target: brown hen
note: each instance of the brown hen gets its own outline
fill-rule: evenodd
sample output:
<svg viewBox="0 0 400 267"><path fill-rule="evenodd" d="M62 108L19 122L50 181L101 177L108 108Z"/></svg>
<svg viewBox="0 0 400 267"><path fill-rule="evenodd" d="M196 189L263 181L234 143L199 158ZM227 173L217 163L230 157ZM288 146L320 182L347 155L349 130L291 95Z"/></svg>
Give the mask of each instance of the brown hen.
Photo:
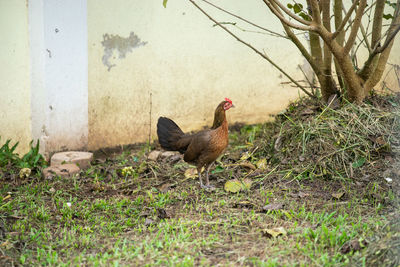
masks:
<svg viewBox="0 0 400 267"><path fill-rule="evenodd" d="M185 134L174 121L165 117L159 117L157 125L157 132L160 145L166 150L174 151L178 151L184 155L184 161L196 166L198 172L201 188L210 188L209 179L209 170L212 164L224 150L228 144L228 124L226 118L225 111L233 107L234 107L231 100L227 98L216 107L213 124L210 129L201 131L193 134ZM203 185L201 174L202 167L205 167L206 171L206 184Z"/></svg>

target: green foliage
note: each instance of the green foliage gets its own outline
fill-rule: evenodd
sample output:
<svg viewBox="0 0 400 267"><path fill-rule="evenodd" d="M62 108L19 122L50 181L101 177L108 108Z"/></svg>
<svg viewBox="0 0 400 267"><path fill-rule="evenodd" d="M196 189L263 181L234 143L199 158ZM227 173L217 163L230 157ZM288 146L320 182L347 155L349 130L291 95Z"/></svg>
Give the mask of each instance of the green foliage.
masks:
<svg viewBox="0 0 400 267"><path fill-rule="evenodd" d="M33 141L30 142L30 149L22 158L19 163L19 167L24 168L29 168L31 169L47 165L47 164L44 158L39 152L39 139L34 147L33 145L32 147Z"/></svg>
<svg viewBox="0 0 400 267"><path fill-rule="evenodd" d="M166 7L166 5L168 0L163 0L163 5L165 9Z"/></svg>
<svg viewBox="0 0 400 267"><path fill-rule="evenodd" d="M362 157L352 163L352 167L354 168L358 168L362 166L363 166L366 161L366 158L364 157Z"/></svg>
<svg viewBox="0 0 400 267"><path fill-rule="evenodd" d="M0 148L0 167L4 167L5 166L11 162L17 162L19 158L18 159L18 154L14 153L15 150L18 145L18 142L16 143L11 147L10 148L10 144L11 140L7 140ZM0 140L1 142L1 138Z"/></svg>
<svg viewBox="0 0 400 267"><path fill-rule="evenodd" d="M293 9L294 13L297 14L305 20L307 21L311 21L311 19L309 15L303 10L303 5L299 3L296 3L293 5L289 3L287 6L289 9Z"/></svg>
<svg viewBox="0 0 400 267"><path fill-rule="evenodd" d="M13 146L10 145L11 141L9 138L0 148L0 168L5 167L9 167L28 168L33 169L48 165L44 158L39 152L39 140L33 147L33 141L30 142L30 149L21 159L15 150L20 142L16 142Z"/></svg>

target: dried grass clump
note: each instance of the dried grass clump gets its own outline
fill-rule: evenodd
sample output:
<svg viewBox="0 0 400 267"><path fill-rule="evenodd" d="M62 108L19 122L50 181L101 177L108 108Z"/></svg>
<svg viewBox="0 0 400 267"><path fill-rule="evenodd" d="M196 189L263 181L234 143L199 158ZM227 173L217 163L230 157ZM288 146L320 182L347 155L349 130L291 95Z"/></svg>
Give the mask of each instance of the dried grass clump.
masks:
<svg viewBox="0 0 400 267"><path fill-rule="evenodd" d="M399 136L400 130L400 113L398 108L399 102L397 97L389 97L375 96L375 101L360 105L348 103L336 110L328 107L320 108L307 101L298 102L291 105L286 112L279 115L275 123L275 137L266 136L261 145L265 148L260 150L272 155L270 162L278 164L280 170L292 168L294 173L304 178L322 177L329 178L348 178L357 175L368 175L368 166L380 169L381 165L376 162L383 163L384 159L394 153L392 147L400 144Z"/></svg>

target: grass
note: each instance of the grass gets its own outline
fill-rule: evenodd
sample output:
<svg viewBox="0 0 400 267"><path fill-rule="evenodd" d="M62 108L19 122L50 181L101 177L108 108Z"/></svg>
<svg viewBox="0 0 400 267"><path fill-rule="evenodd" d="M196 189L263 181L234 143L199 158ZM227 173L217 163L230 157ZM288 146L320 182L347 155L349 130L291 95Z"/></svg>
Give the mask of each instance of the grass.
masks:
<svg viewBox="0 0 400 267"><path fill-rule="evenodd" d="M217 162L210 181L218 190L211 192L200 189L197 180L183 175L190 166L177 157L161 158L155 162L147 160L148 146L144 145L112 155L97 157L90 168L71 178L57 177L51 180L43 180L39 168L24 179L18 176L20 166L6 163L0 170L0 265L5 266L25 265L30 266L152 266L156 265L167 266L235 266L240 265L263 266L323 266L376 265L389 266L397 260L393 253L400 243L392 220L397 216L398 191L385 180L385 175L393 175L399 142L396 136L399 132L398 114L391 104L392 97L376 97L369 104L359 107L348 104L339 110L324 109L302 102L294 103L271 124L236 127L231 132L229 149ZM223 188L226 181L246 177L252 180L251 189L229 194ZM266 230L283 228L287 232L272 238ZM266 210L267 204L279 204L281 208ZM347 249L351 243L358 243L358 247ZM10 159L10 150L3 147Z"/></svg>

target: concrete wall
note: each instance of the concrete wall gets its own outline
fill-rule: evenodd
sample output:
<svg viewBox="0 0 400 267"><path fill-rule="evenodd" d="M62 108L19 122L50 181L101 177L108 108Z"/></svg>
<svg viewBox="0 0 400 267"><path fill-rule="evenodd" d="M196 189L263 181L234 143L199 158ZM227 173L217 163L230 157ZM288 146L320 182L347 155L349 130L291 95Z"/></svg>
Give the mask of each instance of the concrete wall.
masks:
<svg viewBox="0 0 400 267"><path fill-rule="evenodd" d="M161 115L171 117L185 130L193 130L212 123L214 108L226 97L231 98L237 108L229 112L229 120L253 123L268 120L268 113L275 113L283 109L288 101L298 96L297 90L281 84L285 79L263 59L218 28L187 1L183 0L169 1L166 9L162 6L160 1L88 0L89 56L89 148L94 149L104 146L111 146L146 141L149 135L151 110L152 133L154 136L156 120ZM300 80L303 76L297 69L297 64L302 64L303 60L290 43L286 43L282 50L282 41L264 34L250 33L237 33L245 35L254 45L270 54L284 68ZM245 17L245 10L256 22L281 31L275 20L265 16L267 10L263 3L249 3L242 1L218 1L222 5L226 4ZM220 21L228 21L229 18L219 14Z"/></svg>
<svg viewBox="0 0 400 267"><path fill-rule="evenodd" d="M28 149L31 138L31 129L30 106L31 102L30 93L30 64L28 24L28 9L25 1L14 1L0 0L0 33L1 37L0 46L0 60L1 64L0 75L0 146L4 143L6 139L10 139L21 142L17 148L17 152L22 153Z"/></svg>
<svg viewBox="0 0 400 267"><path fill-rule="evenodd" d="M41 141L43 151L57 151L71 149L86 149L88 141L88 79L87 14L86 1L76 0L65 1L61 0L34 0L29 2L30 48L32 52L32 70L31 75L32 79L32 128L33 138Z"/></svg>
<svg viewBox="0 0 400 267"><path fill-rule="evenodd" d="M20 151L27 151L30 139L40 139L43 152L71 149L93 149L147 141L149 134L154 138L157 118L163 115L173 119L186 131L195 130L212 123L214 108L226 97L231 98L237 108L228 111L228 121L233 122L257 123L271 119L268 115L282 111L289 101L298 97L299 93L297 89L286 84L287 79L262 58L217 27L186 0L169 0L167 8L163 8L162 1L120 0L28 0L0 0L0 31L2 38L0 45L0 58L3 66L0 70L1 89L0 108L0 135L3 141L7 138L21 141ZM238 27L227 25L233 31L267 54L298 81L304 79L297 65L304 66L305 61L289 41L264 34L245 31L253 28L239 22ZM269 13L262 1L239 1L219 0L218 4L243 17L279 33L283 32L280 22ZM400 70L391 66L400 64L400 47L397 39L384 77L387 87L398 90L400 83ZM220 22L238 21L203 4L203 7Z"/></svg>

